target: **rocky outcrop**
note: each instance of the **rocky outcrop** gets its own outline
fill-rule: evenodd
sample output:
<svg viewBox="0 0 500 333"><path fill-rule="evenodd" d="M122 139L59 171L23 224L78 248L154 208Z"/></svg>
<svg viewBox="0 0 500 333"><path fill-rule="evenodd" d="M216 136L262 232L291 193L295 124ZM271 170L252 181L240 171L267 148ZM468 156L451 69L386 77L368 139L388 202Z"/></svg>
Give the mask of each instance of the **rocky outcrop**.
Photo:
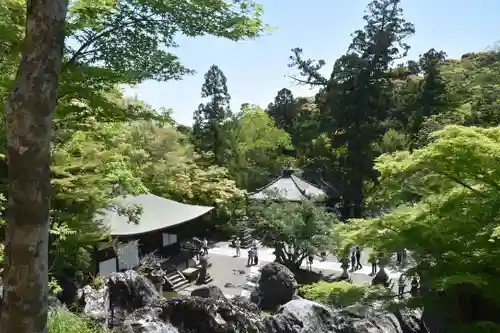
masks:
<svg viewBox="0 0 500 333"><path fill-rule="evenodd" d="M276 310L279 306L291 301L296 293L298 284L293 273L285 266L279 263L271 262L262 267L261 274L256 292L252 299L261 309L268 310Z"/></svg>
<svg viewBox="0 0 500 333"><path fill-rule="evenodd" d="M109 295L107 286L103 286L101 289L96 289L89 285L87 285L77 291L77 299L78 305L83 315L98 324L105 325L107 321L108 314L109 300Z"/></svg>
<svg viewBox="0 0 500 333"><path fill-rule="evenodd" d="M154 301L162 298L151 281L144 276L134 271L130 270L123 273L112 273L108 279L107 284L98 290L88 285L77 291L79 306L84 316L103 326L113 327L120 326L127 315L140 308L150 305Z"/></svg>
<svg viewBox="0 0 500 333"><path fill-rule="evenodd" d="M333 311L320 304L307 300L302 299L300 300L293 300L281 307L276 315L265 317L263 321L265 332L274 333L308 333L331 332L336 332L336 319Z"/></svg>
<svg viewBox="0 0 500 333"><path fill-rule="evenodd" d="M264 332L260 315L238 307L226 300L215 300L210 298L192 297L175 297L177 298L164 299L156 302L153 306L138 310L128 316L120 330L122 332L147 333L152 332L149 327L161 327L165 332L194 333L231 333L238 332L242 333L249 332L255 333ZM164 325L164 323L169 323L169 325ZM173 330L174 327L177 331Z"/></svg>
<svg viewBox="0 0 500 333"><path fill-rule="evenodd" d="M418 312L390 313L364 306L358 305L339 310L331 309L317 303L303 299L294 299L281 306L275 315L263 316L257 306L241 298L227 299L217 287L211 286L199 288L192 293L196 296L187 296L165 299L159 295L151 282L136 272L129 271L124 273L116 273L110 276L107 287L98 292L87 286L82 291L82 296L88 303L84 309L86 315L94 318L106 318L106 322L111 323L116 332L131 333L263 333L427 333L424 326L420 323ZM105 302L106 293L111 297L111 307L107 310Z"/></svg>
<svg viewBox="0 0 500 333"><path fill-rule="evenodd" d="M226 298L220 288L210 285L211 286L206 286L200 287L196 289L191 292L191 296L195 296L205 298L210 298L216 300L226 300Z"/></svg>

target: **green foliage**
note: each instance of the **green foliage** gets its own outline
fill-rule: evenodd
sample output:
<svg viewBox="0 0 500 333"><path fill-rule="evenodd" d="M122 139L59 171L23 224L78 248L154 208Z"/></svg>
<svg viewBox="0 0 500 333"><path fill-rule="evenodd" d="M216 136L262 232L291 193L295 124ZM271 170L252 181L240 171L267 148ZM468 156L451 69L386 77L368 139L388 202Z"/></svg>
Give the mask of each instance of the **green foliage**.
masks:
<svg viewBox="0 0 500 333"><path fill-rule="evenodd" d="M243 105L241 112L232 118L230 122L226 123L226 129L227 133L224 135L227 141L227 147L225 151L225 162L239 187L250 190L253 190L264 185L271 179L280 173L286 160L291 159L283 155L283 150L291 146L290 137L287 132L276 127L271 118L260 107L253 105Z"/></svg>
<svg viewBox="0 0 500 333"><path fill-rule="evenodd" d="M411 153L400 152L380 157L377 164L387 201L398 207L376 218L368 220L355 220L343 229L342 235L356 243L364 244L382 252L391 253L403 247L409 250L416 262L414 270L420 274L423 288L430 288L452 295L466 293L487 302L492 309L500 306L497 286L500 282L496 267L500 257L498 248L500 196L498 181L500 174L498 159L500 146L500 127L489 128L449 126L433 134L433 141L426 146ZM414 195L412 201L408 201L408 194ZM451 305L456 296L450 296ZM459 307L469 306L460 302Z"/></svg>
<svg viewBox="0 0 500 333"><path fill-rule="evenodd" d="M306 257L311 251L317 252L329 249L331 245L330 232L332 228L333 224L337 222L336 215L326 212L324 208L316 205L312 202L293 203L275 202L277 203L259 204L255 204L252 211L252 226L261 237L263 244L271 246L275 248L278 261L292 268L298 268Z"/></svg>
<svg viewBox="0 0 500 333"><path fill-rule="evenodd" d="M49 311L48 322L48 332L53 333L96 333L107 332L108 330L101 327L96 327L91 323L82 317L76 314L69 312L68 310L60 309L60 310Z"/></svg>
<svg viewBox="0 0 500 333"><path fill-rule="evenodd" d="M299 288L299 293L307 299L321 303L334 308L341 308L359 303L364 304L370 304L374 301L387 299L392 297L391 292L382 286L360 285L354 284L347 282L333 282L333 283L321 281L310 285L306 285Z"/></svg>

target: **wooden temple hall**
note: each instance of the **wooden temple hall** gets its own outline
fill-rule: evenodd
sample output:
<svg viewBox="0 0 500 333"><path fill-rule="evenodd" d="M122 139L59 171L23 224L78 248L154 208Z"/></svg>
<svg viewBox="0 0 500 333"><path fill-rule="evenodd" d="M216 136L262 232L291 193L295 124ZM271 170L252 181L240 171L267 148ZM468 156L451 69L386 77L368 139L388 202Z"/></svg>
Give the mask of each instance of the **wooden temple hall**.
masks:
<svg viewBox="0 0 500 333"><path fill-rule="evenodd" d="M321 181L316 185L305 180L297 175L297 170L292 168L291 164L288 164L283 170L281 175L273 180L271 182L249 195L249 200L256 201L265 201L270 200L286 202L299 202L307 200L311 200L319 203L322 202L326 203L330 200L337 200L340 198L340 194L334 187L327 184L323 181Z"/></svg>
<svg viewBox="0 0 500 333"><path fill-rule="evenodd" d="M165 277L167 288L177 291L189 285L191 276L199 270L200 266L197 260L197 255L200 248L198 243L192 239L197 230L202 229L203 219L209 218L213 207L184 204L151 194L146 194L135 196L126 196L117 201L117 206L125 208L134 205L142 206L142 212L137 223L130 222L128 216L119 213L118 209L108 209L101 212L97 217L105 226L109 227L111 237L113 241L102 241L97 244L95 253L96 269L96 275L107 276L112 273L137 268L145 256L152 254L165 259L161 267L168 273Z"/></svg>

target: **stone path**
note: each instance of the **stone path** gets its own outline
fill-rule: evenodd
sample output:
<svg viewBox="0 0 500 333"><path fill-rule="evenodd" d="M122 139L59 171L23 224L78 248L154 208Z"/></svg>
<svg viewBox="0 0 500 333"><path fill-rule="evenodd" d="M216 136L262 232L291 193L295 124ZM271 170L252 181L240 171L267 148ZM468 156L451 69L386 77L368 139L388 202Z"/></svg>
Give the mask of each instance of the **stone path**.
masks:
<svg viewBox="0 0 500 333"><path fill-rule="evenodd" d="M327 271L333 273L342 273L341 265L339 262L332 258L325 261L315 260L314 261L312 266L313 270ZM235 254L235 249L230 247L228 243L219 243L209 249L209 255L212 254L234 258ZM274 249L262 247L259 250L259 262L266 263L274 261ZM366 275L368 278L371 271L371 265L363 265L363 268L353 273L355 275ZM401 273L397 271L385 268L391 279L398 279ZM237 259L247 260L247 250L242 249L241 254L242 257ZM301 267L307 269L307 263L305 259Z"/></svg>

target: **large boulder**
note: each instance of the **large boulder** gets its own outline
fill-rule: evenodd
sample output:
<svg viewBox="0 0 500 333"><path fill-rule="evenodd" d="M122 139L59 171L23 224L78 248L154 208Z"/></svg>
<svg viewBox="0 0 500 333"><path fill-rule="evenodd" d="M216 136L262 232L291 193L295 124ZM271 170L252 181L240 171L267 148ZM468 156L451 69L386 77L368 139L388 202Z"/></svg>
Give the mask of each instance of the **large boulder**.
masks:
<svg viewBox="0 0 500 333"><path fill-rule="evenodd" d="M261 274L256 291L256 295L251 299L258 304L261 309L268 310L275 310L280 306L292 300L297 290L298 284L293 273L285 266L279 263L271 262L262 267Z"/></svg>
<svg viewBox="0 0 500 333"><path fill-rule="evenodd" d="M77 291L77 301L83 315L98 324L102 325L106 325L107 321L109 304L109 295L107 286L103 286L101 289L96 289L89 285L87 285Z"/></svg>
<svg viewBox="0 0 500 333"><path fill-rule="evenodd" d="M266 317L263 319L263 323L266 329L266 332L281 333L305 333L336 332L336 320L333 311L322 305L305 299L291 301L282 306L276 315Z"/></svg>
<svg viewBox="0 0 500 333"><path fill-rule="evenodd" d="M99 289L96 289L89 285L78 290L78 302L84 316L103 326L114 327L120 326L127 315L138 309L145 307L161 297L152 282L147 277L131 270L121 273L112 273L107 280L107 284Z"/></svg>
<svg viewBox="0 0 500 333"><path fill-rule="evenodd" d="M336 320L336 333L350 333L354 332L359 333L429 333L421 320L421 314L419 315L418 311L396 311L394 313L359 304L356 304L335 312Z"/></svg>
<svg viewBox="0 0 500 333"><path fill-rule="evenodd" d="M127 317L118 331L124 333L179 333L179 331L171 324L160 319L159 316L162 308L155 308L145 307L136 311Z"/></svg>
<svg viewBox="0 0 500 333"><path fill-rule="evenodd" d="M260 315L235 306L229 300L215 300L210 298L194 297L176 297L168 299L163 299L155 302L149 307L137 310L126 318L120 332L148 333L151 332L159 332L172 333L177 332L172 328L176 328L181 333L201 332L206 333L232 333L236 332L243 333L255 333L264 332ZM151 327L158 327L164 330L154 331L148 330ZM168 323L171 325L164 325Z"/></svg>
<svg viewBox="0 0 500 333"><path fill-rule="evenodd" d="M226 298L221 289L215 286L211 285L207 286L204 286L197 288L191 292L191 296L195 296L205 298L210 298L216 300L226 300Z"/></svg>
<svg viewBox="0 0 500 333"><path fill-rule="evenodd" d="M161 296L151 281L145 276L140 274L132 270L121 273L113 273L109 276L107 285L109 291L110 309L110 319L111 327L116 327L120 326L127 315L140 308L148 306L158 299L162 298Z"/></svg>

